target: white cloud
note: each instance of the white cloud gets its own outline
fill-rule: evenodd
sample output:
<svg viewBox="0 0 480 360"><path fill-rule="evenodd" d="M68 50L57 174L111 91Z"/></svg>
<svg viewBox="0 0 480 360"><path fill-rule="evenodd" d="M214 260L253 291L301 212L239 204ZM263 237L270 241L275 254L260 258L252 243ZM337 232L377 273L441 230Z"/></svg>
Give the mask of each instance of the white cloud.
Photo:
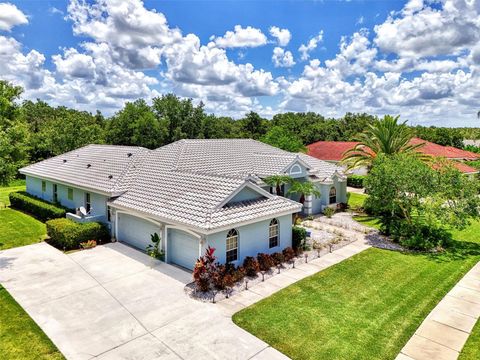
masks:
<svg viewBox="0 0 480 360"><path fill-rule="evenodd" d="M321 43L323 40L323 31L324 30L320 31L318 35L310 39L307 44L302 44L298 49L301 54L301 60L308 60L310 56L310 52L317 48L318 43Z"/></svg>
<svg viewBox="0 0 480 360"><path fill-rule="evenodd" d="M291 34L289 30L287 29L280 29L280 28L276 26L272 26L269 30L270 34L277 39L278 45L281 46L287 46L291 39Z"/></svg>
<svg viewBox="0 0 480 360"><path fill-rule="evenodd" d="M248 26L244 28L240 25L236 25L234 28L234 31L228 31L221 37L217 37L213 36L209 39L214 42L217 47L224 48L234 48L255 47L264 46L267 42L267 37L263 34L261 30Z"/></svg>
<svg viewBox="0 0 480 360"><path fill-rule="evenodd" d="M279 47L275 47L273 51L272 60L275 67L291 67L296 64L295 63L291 51L285 51L283 48Z"/></svg>
<svg viewBox="0 0 480 360"><path fill-rule="evenodd" d="M365 29L361 31L354 33L349 42L346 37L342 37L340 45L340 53L336 55L335 59L326 61L326 66L329 68L338 70L342 74L346 76L356 74L364 74L369 69L377 54L377 49L370 47L370 42L368 39L368 33Z"/></svg>
<svg viewBox="0 0 480 360"><path fill-rule="evenodd" d="M26 15L13 4L9 3L0 3L0 30L6 31L10 31L13 27L18 25L27 24L28 22Z"/></svg>
<svg viewBox="0 0 480 360"><path fill-rule="evenodd" d="M411 1L399 12L391 14L383 24L377 25L373 37L364 29L341 38L337 52L324 61L313 59L306 63L301 74L275 78L272 73L248 63L239 64L228 56L227 47L248 47L269 42L259 29L240 26L204 45L196 34L183 34L180 29L172 28L163 14L146 8L140 0L101 0L93 4L74 0L69 4L67 17L71 20L74 34L81 36L81 43L74 48L63 49L52 57L53 69L47 68L45 55L35 50L25 50L22 44L12 37L0 36L0 77L23 86L28 99L42 98L54 105L64 105L91 111L98 109L110 114L123 106L124 102L139 98L150 99L162 92L173 92L205 103L207 111L238 117L252 110L267 116L279 111L317 111L326 116L340 116L349 111L368 112L379 115L387 113L401 114L404 119L454 125L466 124L477 125L476 112L480 103L480 32L472 33L468 29L478 29L480 1L445 0L433 6L431 2ZM282 48L291 38L289 30L272 27L268 32L278 40L272 54L273 67L289 67L295 64L292 52ZM323 40L323 31L298 49L303 60L307 60ZM276 101L277 105L265 106L262 98L271 97L269 104ZM256 50L249 50L249 56Z"/></svg>
<svg viewBox="0 0 480 360"><path fill-rule="evenodd" d="M442 55L455 55L469 48L480 41L480 1L476 0L471 1L461 0L444 0L440 8L430 6L431 2L425 3L418 1L409 1L401 13L392 15L382 24L375 26L376 37L374 42L383 52L396 54L405 57L422 57Z"/></svg>

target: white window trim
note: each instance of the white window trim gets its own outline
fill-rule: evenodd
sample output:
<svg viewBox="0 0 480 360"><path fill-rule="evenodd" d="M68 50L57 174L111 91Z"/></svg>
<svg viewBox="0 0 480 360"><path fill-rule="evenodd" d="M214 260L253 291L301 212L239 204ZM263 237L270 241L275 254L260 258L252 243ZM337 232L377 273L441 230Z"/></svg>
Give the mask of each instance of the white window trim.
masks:
<svg viewBox="0 0 480 360"><path fill-rule="evenodd" d="M239 260L239 231L234 228L230 230L229 230L226 237L225 242L225 262L229 262L231 263L235 262ZM228 249L228 240L231 238L236 238L236 247L231 249ZM228 261L228 252L229 252L235 250L236 250L236 259L234 260ZM229 236L231 232L235 231L236 235L230 236Z"/></svg>
<svg viewBox="0 0 480 360"><path fill-rule="evenodd" d="M290 169L289 173L291 174L289 175L295 175L302 174L302 169L300 165L298 164L294 164Z"/></svg>
<svg viewBox="0 0 480 360"><path fill-rule="evenodd" d="M277 218L274 218L270 221L269 226L269 232L268 243L269 249L271 249L280 246L280 226L279 222ZM271 239L276 236L277 238L277 245L273 246L270 246L271 240ZM275 236L271 236L270 231L272 227L274 227L274 225L277 229L276 234ZM272 224L272 223L275 219L276 222L273 226Z"/></svg>

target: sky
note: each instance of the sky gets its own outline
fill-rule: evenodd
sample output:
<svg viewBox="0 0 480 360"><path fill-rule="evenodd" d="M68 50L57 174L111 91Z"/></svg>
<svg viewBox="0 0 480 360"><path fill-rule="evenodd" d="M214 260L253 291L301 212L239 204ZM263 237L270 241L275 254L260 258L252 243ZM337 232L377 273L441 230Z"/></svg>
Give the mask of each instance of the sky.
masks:
<svg viewBox="0 0 480 360"><path fill-rule="evenodd" d="M285 0L241 1L143 1L138 0L60 1L16 1L4 2L0 2L0 77L24 88L23 99L41 99L54 106L63 105L81 110L100 111L110 117L126 103L142 97L150 102L152 98L171 92L204 103L207 112L239 118L249 111L255 111L268 118L277 113L314 111L328 117L341 117L347 112L365 112L381 116L385 114L399 115L412 124L444 126L480 126L477 114L480 109L480 0L411 0L289 1Z"/></svg>

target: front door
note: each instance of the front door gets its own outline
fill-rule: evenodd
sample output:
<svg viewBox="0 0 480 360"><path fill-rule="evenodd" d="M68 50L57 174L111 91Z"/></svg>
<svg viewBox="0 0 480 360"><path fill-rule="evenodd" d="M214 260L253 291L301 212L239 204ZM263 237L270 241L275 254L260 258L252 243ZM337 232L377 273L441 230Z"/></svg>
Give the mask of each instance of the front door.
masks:
<svg viewBox="0 0 480 360"><path fill-rule="evenodd" d="M90 193L85 193L85 208L87 213L89 213L91 209L91 204Z"/></svg>

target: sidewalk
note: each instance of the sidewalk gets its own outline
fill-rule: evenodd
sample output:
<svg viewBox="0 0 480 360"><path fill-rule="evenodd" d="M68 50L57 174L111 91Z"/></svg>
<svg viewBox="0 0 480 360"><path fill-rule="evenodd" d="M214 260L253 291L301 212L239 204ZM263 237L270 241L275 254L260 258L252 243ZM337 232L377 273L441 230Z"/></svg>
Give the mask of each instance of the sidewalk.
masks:
<svg viewBox="0 0 480 360"><path fill-rule="evenodd" d="M223 313L227 316L231 316L235 313L249 306L298 281L314 274L355 255L371 247L364 238L353 242L335 251L305 263L301 264L263 281L246 290L234 295L229 298L217 303L217 306L222 309Z"/></svg>
<svg viewBox="0 0 480 360"><path fill-rule="evenodd" d="M427 317L401 351L395 360L422 360L426 359L444 360L457 359L474 326L480 315L480 261L471 269L439 303Z"/></svg>

